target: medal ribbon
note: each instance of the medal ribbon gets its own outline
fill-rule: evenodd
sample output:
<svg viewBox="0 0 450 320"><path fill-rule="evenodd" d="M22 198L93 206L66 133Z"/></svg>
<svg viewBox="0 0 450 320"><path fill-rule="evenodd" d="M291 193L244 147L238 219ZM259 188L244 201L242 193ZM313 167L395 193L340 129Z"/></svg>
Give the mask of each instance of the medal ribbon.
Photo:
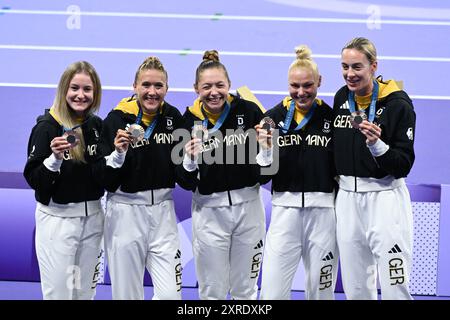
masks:
<svg viewBox="0 0 450 320"><path fill-rule="evenodd" d="M220 128L225 120L231 109L231 108L230 104L226 100L224 109L221 114L216 123L212 129L208 130L208 133L211 134L220 129ZM204 117L204 119L202 122L202 126L206 129L207 129L208 123L208 118L202 104L201 109L202 113Z"/></svg>
<svg viewBox="0 0 450 320"><path fill-rule="evenodd" d="M287 133L291 124L294 115L295 109L295 100L292 100L288 109L283 128L281 129L283 133ZM308 112L304 117L300 123L291 131L297 131L301 129L308 123L312 116L316 107L317 107L317 103L315 99L313 103L313 104Z"/></svg>
<svg viewBox="0 0 450 320"><path fill-rule="evenodd" d="M150 137L156 126L158 118L159 113L159 109L158 107L157 113L152 121L145 131L144 138L147 139ZM139 125L140 125L141 121L142 121L143 113L142 109L138 102L139 110L138 115L137 115L135 123Z"/></svg>
<svg viewBox="0 0 450 320"><path fill-rule="evenodd" d="M378 97L379 86L377 81L373 79L373 87L370 106L369 107L369 112L368 121L372 123L375 117L375 110L376 104ZM355 111L356 107L355 106L355 101L354 92L350 91L349 90L348 97L349 107L350 113L356 112ZM364 112L366 112L365 109Z"/></svg>
<svg viewBox="0 0 450 320"><path fill-rule="evenodd" d="M64 134L66 132L73 131L78 128L84 125L89 119L84 120L83 122L71 128L68 128L63 125L60 121L60 120L55 118L55 119L61 126L63 133Z"/></svg>

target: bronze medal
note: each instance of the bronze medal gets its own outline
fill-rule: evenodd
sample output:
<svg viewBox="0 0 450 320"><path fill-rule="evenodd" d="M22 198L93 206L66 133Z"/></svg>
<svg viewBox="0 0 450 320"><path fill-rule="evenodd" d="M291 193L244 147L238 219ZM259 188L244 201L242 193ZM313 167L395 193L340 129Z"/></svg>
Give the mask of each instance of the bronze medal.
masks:
<svg viewBox="0 0 450 320"><path fill-rule="evenodd" d="M353 128L358 129L360 124L365 120L367 120L367 116L365 112L363 110L359 110L351 113L350 122Z"/></svg>
<svg viewBox="0 0 450 320"><path fill-rule="evenodd" d="M65 137L67 141L71 146L71 148L75 147L78 143L80 139L80 134L73 130L69 130L64 133L63 137Z"/></svg>
<svg viewBox="0 0 450 320"><path fill-rule="evenodd" d="M261 127L267 131L267 133L270 133L276 126L274 121L269 117L264 117L260 122Z"/></svg>

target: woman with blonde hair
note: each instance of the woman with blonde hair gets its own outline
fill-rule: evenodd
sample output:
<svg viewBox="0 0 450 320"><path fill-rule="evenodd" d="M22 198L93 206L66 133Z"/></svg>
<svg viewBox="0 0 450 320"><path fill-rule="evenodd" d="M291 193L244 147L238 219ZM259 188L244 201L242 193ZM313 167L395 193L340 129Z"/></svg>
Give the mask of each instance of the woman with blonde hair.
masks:
<svg viewBox="0 0 450 320"><path fill-rule="evenodd" d="M413 165L415 157L414 148L415 114L412 102L408 95L398 87L394 80L383 81L382 77L374 77L378 64L375 46L369 39L358 37L348 42L341 51L341 60L342 74L346 85L339 89L334 98L334 144L336 169L339 176L339 191L336 199L337 237L341 258L341 266L343 285L347 299L377 299L377 275L379 274L382 299L412 299L409 290L409 277L412 267L413 221L411 202L405 179Z"/></svg>
<svg viewBox="0 0 450 320"><path fill-rule="evenodd" d="M332 127L333 113L331 107L316 96L322 80L316 63L311 59L311 51L306 45L296 46L296 58L288 69L288 87L289 95L265 114L271 119L279 131L279 137L276 141L278 153L272 156L279 156L279 169L277 173L268 177L272 182L272 209L271 220L266 239L263 261L262 276L261 299L290 299L293 279L301 259L305 268L305 299L334 299L334 290L336 281L338 256L336 244L334 201L336 184L334 179L335 173L332 148ZM272 152L272 134L259 126L256 131L264 151L258 154L258 162L266 165L272 161L269 156Z"/></svg>
<svg viewBox="0 0 450 320"><path fill-rule="evenodd" d="M36 250L40 271L43 299L93 299L97 280L96 267L100 253L104 217L100 200L105 190L94 180L93 167L97 157L96 150L102 127L102 120L94 115L100 107L101 95L101 86L99 78L93 66L86 61L72 63L64 72L59 82L56 95L52 107L37 119L37 123L32 130L28 145L28 158L24 171L24 175L31 188L35 190L35 197L37 201L36 214Z"/></svg>

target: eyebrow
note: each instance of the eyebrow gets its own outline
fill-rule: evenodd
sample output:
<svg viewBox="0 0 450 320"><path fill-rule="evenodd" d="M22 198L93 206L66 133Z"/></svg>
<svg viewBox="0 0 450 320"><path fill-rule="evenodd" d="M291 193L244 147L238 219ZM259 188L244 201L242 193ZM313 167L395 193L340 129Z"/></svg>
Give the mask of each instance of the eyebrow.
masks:
<svg viewBox="0 0 450 320"><path fill-rule="evenodd" d="M341 62L341 65L352 66L364 66L365 64L361 62L354 63L352 64L348 64L344 62Z"/></svg>
<svg viewBox="0 0 450 320"><path fill-rule="evenodd" d="M164 85L164 83L159 81L154 82L148 81L144 81L140 83L143 85L152 85L150 84L157 85Z"/></svg>
<svg viewBox="0 0 450 320"><path fill-rule="evenodd" d="M70 86L85 87L91 86L93 85L89 84L84 85L74 82L76 83L70 83Z"/></svg>
<svg viewBox="0 0 450 320"><path fill-rule="evenodd" d="M290 81L289 84L292 85L297 85L301 86L310 85L314 84L314 81L312 80L310 81L308 81L301 83L294 81Z"/></svg>
<svg viewBox="0 0 450 320"><path fill-rule="evenodd" d="M225 84L225 81L224 81L220 80L222 81L212 82L206 82L201 85L212 85L217 84L215 85L221 84Z"/></svg>

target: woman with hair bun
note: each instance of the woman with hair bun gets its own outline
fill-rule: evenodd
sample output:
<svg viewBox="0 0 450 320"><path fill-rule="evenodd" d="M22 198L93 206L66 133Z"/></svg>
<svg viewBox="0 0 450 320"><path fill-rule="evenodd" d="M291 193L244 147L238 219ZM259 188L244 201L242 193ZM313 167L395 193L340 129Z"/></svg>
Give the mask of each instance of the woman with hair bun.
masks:
<svg viewBox="0 0 450 320"><path fill-rule="evenodd" d="M231 84L226 68L219 60L219 56L217 50L205 51L203 60L197 69L194 87L198 97L184 114L185 126L194 136L185 146L185 157L183 163L177 169L183 181L182 187L193 191L192 208L193 238L193 248L200 299L226 299L229 293L232 299L257 299L257 282L261 260L265 230L265 215L259 188L259 178L260 168L255 161L256 152L251 156L249 149L257 146L255 133L250 134L256 124L261 120L263 113L255 103L247 101L229 93Z"/></svg>
<svg viewBox="0 0 450 320"><path fill-rule="evenodd" d="M334 299L334 290L336 281L338 254L336 247L335 219L334 204L336 186L332 147L332 127L333 113L331 107L316 96L322 80L316 63L312 60L310 49L305 45L296 47L296 59L290 66L288 72L288 85L289 95L264 115L273 120L280 135L276 140L278 153L272 154L272 133L257 125L258 136L263 152L258 153L258 163L265 165L271 163L273 157L279 156L279 169L277 173L268 177L272 182L272 209L271 220L266 239L262 272L261 299L290 299L293 280L300 260L302 260L305 268L305 299Z"/></svg>

